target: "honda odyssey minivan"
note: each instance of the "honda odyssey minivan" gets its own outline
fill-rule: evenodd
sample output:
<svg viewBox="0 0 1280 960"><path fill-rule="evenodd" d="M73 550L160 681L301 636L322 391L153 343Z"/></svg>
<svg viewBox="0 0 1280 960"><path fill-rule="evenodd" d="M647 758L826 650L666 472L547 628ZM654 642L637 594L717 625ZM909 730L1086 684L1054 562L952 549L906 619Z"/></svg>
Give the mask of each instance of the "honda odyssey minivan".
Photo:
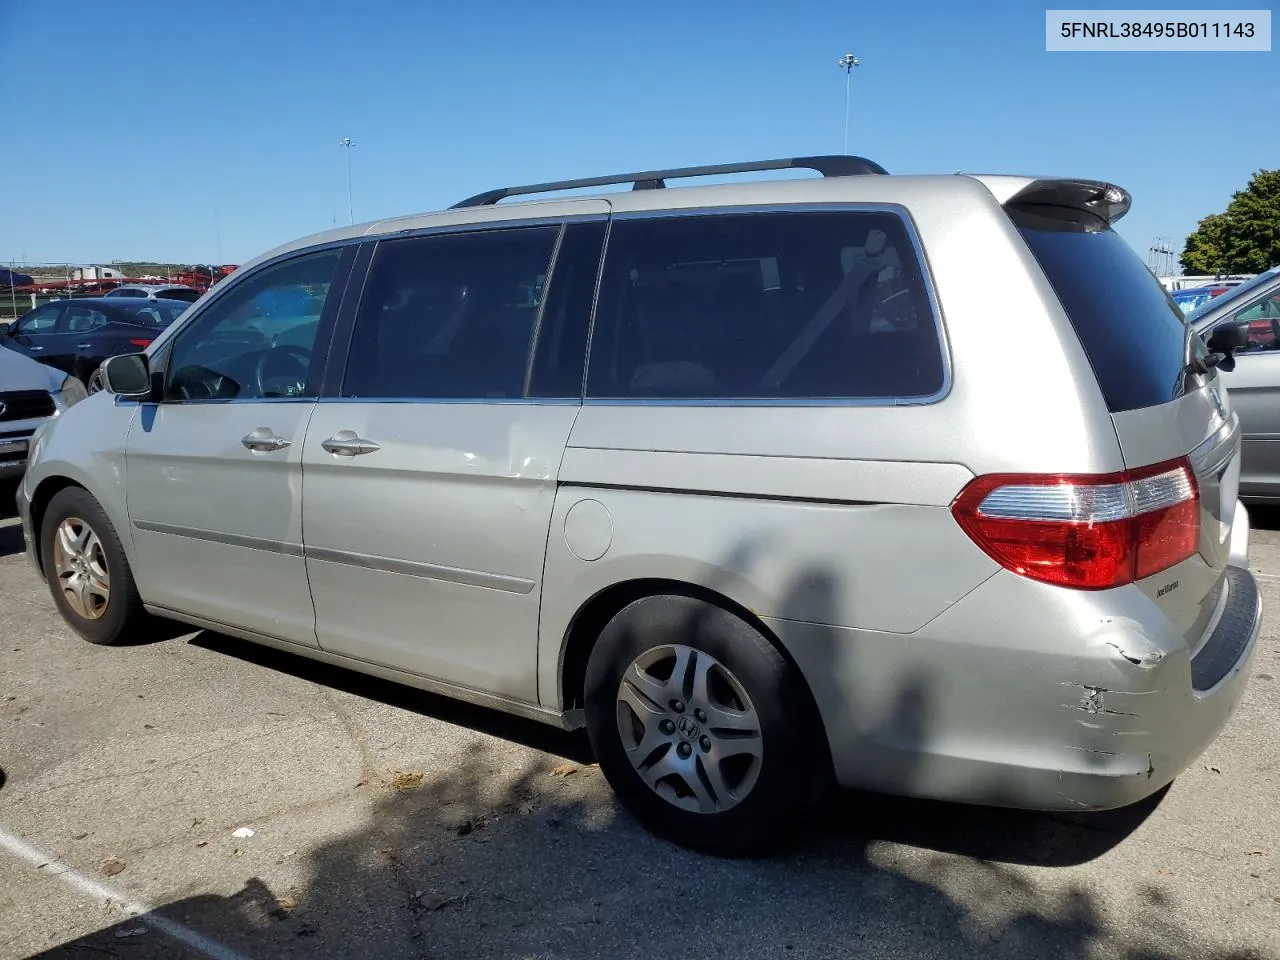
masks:
<svg viewBox="0 0 1280 960"><path fill-rule="evenodd" d="M1226 724L1246 684L1261 617L1259 591L1247 567L1248 517L1238 501L1239 424L1218 376L1243 341L1233 327L1204 342L1113 227L1131 198L1104 181L1014 176L891 176L868 160L843 155L658 171L492 190L443 211L339 229L283 246L242 267L140 354L108 359L99 391L38 433L19 498L29 554L70 626L95 644L125 642L161 616L587 733L604 773L624 804L657 833L700 850L743 854L784 840L828 782L935 799L1079 812L1127 805L1160 789L1185 769ZM668 188L667 181L803 166L821 177ZM633 189L564 199L560 191L613 184ZM1001 276L998 297L980 278Z"/></svg>

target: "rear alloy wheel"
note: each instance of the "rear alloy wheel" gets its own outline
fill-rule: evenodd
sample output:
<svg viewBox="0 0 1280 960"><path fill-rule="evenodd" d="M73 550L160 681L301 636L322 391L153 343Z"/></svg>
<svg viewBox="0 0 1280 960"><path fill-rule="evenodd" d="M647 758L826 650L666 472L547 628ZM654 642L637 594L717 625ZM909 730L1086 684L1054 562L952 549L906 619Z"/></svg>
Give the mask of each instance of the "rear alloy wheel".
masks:
<svg viewBox="0 0 1280 960"><path fill-rule="evenodd" d="M597 761L621 801L654 833L690 848L722 856L763 853L791 839L830 779L830 762L825 737L809 692L797 668L761 632L730 611L700 599L679 595L645 597L624 608L602 631L588 660L585 695L587 729Z"/></svg>
<svg viewBox="0 0 1280 960"><path fill-rule="evenodd" d="M712 814L729 810L747 797L758 779L764 753L759 717L741 682L715 658L683 644L651 648L630 664L617 690L617 719L619 735L634 770L653 791L673 805L692 812Z"/></svg>
<svg viewBox="0 0 1280 960"><path fill-rule="evenodd" d="M144 610L127 560L117 534L99 503L82 487L68 487L55 494L45 511L41 525L40 553L43 570L55 604L68 624L85 639L96 644L113 645L140 639L152 622Z"/></svg>

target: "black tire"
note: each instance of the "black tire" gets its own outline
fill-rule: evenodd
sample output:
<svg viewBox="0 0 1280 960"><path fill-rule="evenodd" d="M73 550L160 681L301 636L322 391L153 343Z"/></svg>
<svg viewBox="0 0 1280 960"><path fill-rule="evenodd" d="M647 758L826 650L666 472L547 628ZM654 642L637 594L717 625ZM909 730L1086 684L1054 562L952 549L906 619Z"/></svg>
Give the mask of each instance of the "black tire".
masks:
<svg viewBox="0 0 1280 960"><path fill-rule="evenodd" d="M41 524L40 541L42 567L55 605L67 623L85 640L99 645L119 645L139 639L151 622L142 605L131 570L115 529L97 501L82 487L68 487L58 492L48 505ZM62 587L55 557L55 538L62 523L68 519L79 520L88 526L101 546L101 560L106 569L109 594L97 617L87 617L77 612Z"/></svg>
<svg viewBox="0 0 1280 960"><path fill-rule="evenodd" d="M651 831L684 847L721 856L745 856L769 853L797 837L809 811L830 785L831 767L825 736L810 693L799 671L761 632L733 613L694 597L665 595L642 598L628 605L605 627L591 653L586 671L585 710L589 738L600 768L624 805ZM735 805L713 812L701 812L678 806L648 785L628 756L619 718L618 697L624 674L642 654L674 644L688 647L700 655L709 655L731 673L754 705L762 745L753 787ZM651 758L677 748L659 746ZM680 778L670 781L680 793ZM691 740L689 748L692 754L699 749Z"/></svg>

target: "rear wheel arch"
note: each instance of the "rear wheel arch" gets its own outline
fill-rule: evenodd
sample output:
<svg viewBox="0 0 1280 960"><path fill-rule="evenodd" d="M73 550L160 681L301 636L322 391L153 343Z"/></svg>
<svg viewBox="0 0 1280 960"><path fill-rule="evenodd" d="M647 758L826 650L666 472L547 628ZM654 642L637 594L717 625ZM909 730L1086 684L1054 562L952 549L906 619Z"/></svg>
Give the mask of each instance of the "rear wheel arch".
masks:
<svg viewBox="0 0 1280 960"><path fill-rule="evenodd" d="M560 704L563 711L584 709L587 664L595 645L606 625L631 604L639 599L664 597L697 599L724 610L740 619L761 634L799 672L804 684L814 722L822 726L823 740L828 739L812 690L795 660L777 636L759 616L728 597L714 590L684 581L655 578L646 578L619 582L599 591L583 604L570 622L561 645L560 668Z"/></svg>

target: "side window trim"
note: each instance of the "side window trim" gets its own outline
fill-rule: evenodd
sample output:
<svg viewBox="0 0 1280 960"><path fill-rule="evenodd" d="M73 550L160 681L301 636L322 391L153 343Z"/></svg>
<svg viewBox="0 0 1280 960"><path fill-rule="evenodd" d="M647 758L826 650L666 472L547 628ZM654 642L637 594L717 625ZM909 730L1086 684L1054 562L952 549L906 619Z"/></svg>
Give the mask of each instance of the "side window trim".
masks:
<svg viewBox="0 0 1280 960"><path fill-rule="evenodd" d="M261 273L303 258L328 251L340 251L339 259L318 327L314 354L324 350L326 365L333 348L332 336L341 297L334 298L335 289L341 284L344 295L358 249L363 246L358 239L299 249L257 265L251 270L218 285L216 296L184 319L179 327L166 337L160 348L151 356L149 364L152 384L158 395L162 396L167 381L173 348L210 310L215 309L242 284L250 281ZM278 397L208 400L178 400L166 399L158 401L169 405L209 403L282 403L313 402L318 397L317 388L323 384L320 376L312 365L308 372L308 397Z"/></svg>
<svg viewBox="0 0 1280 960"><path fill-rule="evenodd" d="M593 300L586 361L584 365L582 402L589 405L602 406L783 407L824 406L837 407L884 407L933 405L944 401L951 392L953 371L950 345L940 299L937 294L930 263L916 224L909 210L898 203L855 202L842 203L750 204L716 207L696 207L616 212L611 216L600 263L600 271ZM847 213L890 214L898 219L906 234L930 313L940 355L942 377L939 389L930 395L915 397L732 398L590 397L588 387L603 281L607 271L615 224L633 221L752 214L759 213Z"/></svg>

